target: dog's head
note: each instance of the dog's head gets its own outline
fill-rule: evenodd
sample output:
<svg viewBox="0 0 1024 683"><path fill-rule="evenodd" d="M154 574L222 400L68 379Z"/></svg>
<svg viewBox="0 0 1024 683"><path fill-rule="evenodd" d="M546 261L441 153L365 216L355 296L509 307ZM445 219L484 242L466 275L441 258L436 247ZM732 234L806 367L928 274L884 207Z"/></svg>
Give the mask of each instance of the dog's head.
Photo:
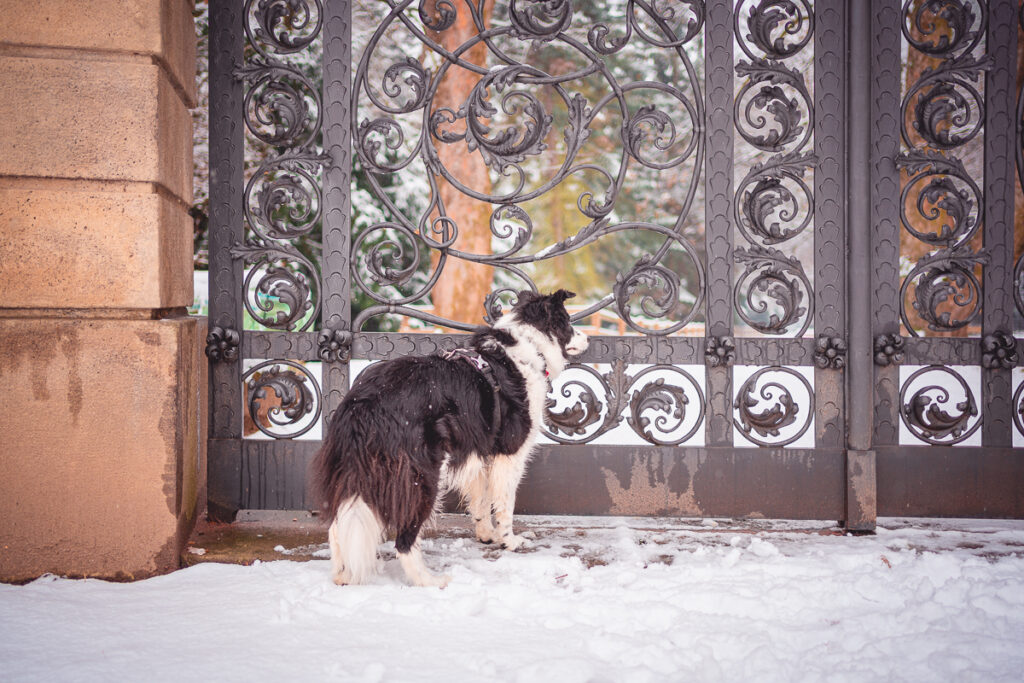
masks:
<svg viewBox="0 0 1024 683"><path fill-rule="evenodd" d="M528 289L519 293L513 311L514 317L519 323L533 327L555 342L561 351L562 357L567 359L571 356L581 354L588 346L588 337L572 327L569 315L565 307L565 301L575 296L572 292L561 289L549 295L540 295Z"/></svg>

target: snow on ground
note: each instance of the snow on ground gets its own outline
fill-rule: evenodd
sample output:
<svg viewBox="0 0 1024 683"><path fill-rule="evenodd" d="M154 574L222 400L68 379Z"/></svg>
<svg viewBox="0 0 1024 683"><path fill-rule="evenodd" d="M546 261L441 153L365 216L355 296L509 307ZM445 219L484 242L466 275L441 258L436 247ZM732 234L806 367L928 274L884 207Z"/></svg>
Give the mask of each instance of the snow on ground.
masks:
<svg viewBox="0 0 1024 683"><path fill-rule="evenodd" d="M876 536L856 537L799 532L808 525L692 523L615 518L526 518L533 539L531 552L504 553L452 534L424 542L428 564L454 576L447 590L407 587L390 545L384 546L385 570L370 586L338 587L329 582L327 561L277 561L248 566L204 564L132 584L46 577L24 586L0 585L0 680L95 681L187 680L512 681L1020 681L1024 665L1024 522L883 520Z"/></svg>

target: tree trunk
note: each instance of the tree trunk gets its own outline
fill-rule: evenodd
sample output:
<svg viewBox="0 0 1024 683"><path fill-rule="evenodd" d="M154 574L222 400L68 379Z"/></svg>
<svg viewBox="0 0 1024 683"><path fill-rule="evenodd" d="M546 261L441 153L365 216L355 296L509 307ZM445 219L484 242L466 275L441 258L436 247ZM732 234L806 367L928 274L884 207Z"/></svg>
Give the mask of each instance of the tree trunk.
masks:
<svg viewBox="0 0 1024 683"><path fill-rule="evenodd" d="M444 264L442 273L431 293L435 313L450 320L478 324L482 322L484 300L492 288L493 273L490 267L449 257ZM491 254L491 234L489 225L492 208L490 204L468 197L438 175L439 194L447 215L458 227L458 237L453 246L459 250L475 254ZM492 190L489 171L479 152L469 152L464 142L445 144L434 138L433 143L437 146L440 162L454 178L480 193L488 193ZM458 113L481 76L466 69L451 64L437 90L433 109L448 108ZM460 5L455 23L444 31L430 33L431 37L451 52L478 34L467 6ZM462 60L482 66L486 65L487 49L482 41L461 54ZM483 7L484 25L489 25L494 0L487 0ZM452 125L452 132L456 132L456 126L464 126L464 121ZM432 259L435 267L440 259L436 253ZM441 215L436 211L432 219Z"/></svg>

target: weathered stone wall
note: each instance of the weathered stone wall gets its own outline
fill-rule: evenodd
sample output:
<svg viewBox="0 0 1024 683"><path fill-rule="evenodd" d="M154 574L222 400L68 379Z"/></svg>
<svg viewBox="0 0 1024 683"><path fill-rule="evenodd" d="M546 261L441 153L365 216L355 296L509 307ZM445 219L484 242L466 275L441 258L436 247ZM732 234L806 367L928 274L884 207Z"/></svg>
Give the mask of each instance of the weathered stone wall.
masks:
<svg viewBox="0 0 1024 683"><path fill-rule="evenodd" d="M0 219L0 580L23 580L43 573L136 578L178 567L180 553L205 497L205 320L188 317L184 308L192 302L191 121L188 109L194 106L194 30L189 0L45 0L26 4L0 0Z"/></svg>

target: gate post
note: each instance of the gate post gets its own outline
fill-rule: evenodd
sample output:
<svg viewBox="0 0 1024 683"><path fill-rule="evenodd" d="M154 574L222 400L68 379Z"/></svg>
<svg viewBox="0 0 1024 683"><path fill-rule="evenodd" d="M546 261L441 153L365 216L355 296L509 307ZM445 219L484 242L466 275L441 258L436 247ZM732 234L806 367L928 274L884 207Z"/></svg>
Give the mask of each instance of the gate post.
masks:
<svg viewBox="0 0 1024 683"><path fill-rule="evenodd" d="M242 84L234 73L243 63L244 28L243 3L231 0L211 0L210 5L209 62L210 84L209 150L210 166L209 249L209 317L212 340L225 345L229 353L210 353L210 416L208 517L216 521L231 522L242 504L242 462L241 449L242 421L241 373L237 347L243 319L240 297L243 269L241 261L231 257L231 247L244 241L243 217L244 115Z"/></svg>
<svg viewBox="0 0 1024 683"><path fill-rule="evenodd" d="M24 580L46 572L133 579L175 568L205 496L205 438L201 426L205 388L201 346L206 323L185 313L192 301L191 120L188 109L194 106L195 38L191 2L146 0L124 3L105 0L94 2L7 3L0 27L0 276L0 441L0 580Z"/></svg>
<svg viewBox="0 0 1024 683"><path fill-rule="evenodd" d="M848 167L847 171L848 241L848 358L846 391L847 417L846 486L845 527L851 530L873 531L876 523L876 487L875 454L872 450L873 374L871 323L870 230L871 187L868 173L871 142L871 63L873 3L857 2L848 4L848 102L847 121Z"/></svg>

